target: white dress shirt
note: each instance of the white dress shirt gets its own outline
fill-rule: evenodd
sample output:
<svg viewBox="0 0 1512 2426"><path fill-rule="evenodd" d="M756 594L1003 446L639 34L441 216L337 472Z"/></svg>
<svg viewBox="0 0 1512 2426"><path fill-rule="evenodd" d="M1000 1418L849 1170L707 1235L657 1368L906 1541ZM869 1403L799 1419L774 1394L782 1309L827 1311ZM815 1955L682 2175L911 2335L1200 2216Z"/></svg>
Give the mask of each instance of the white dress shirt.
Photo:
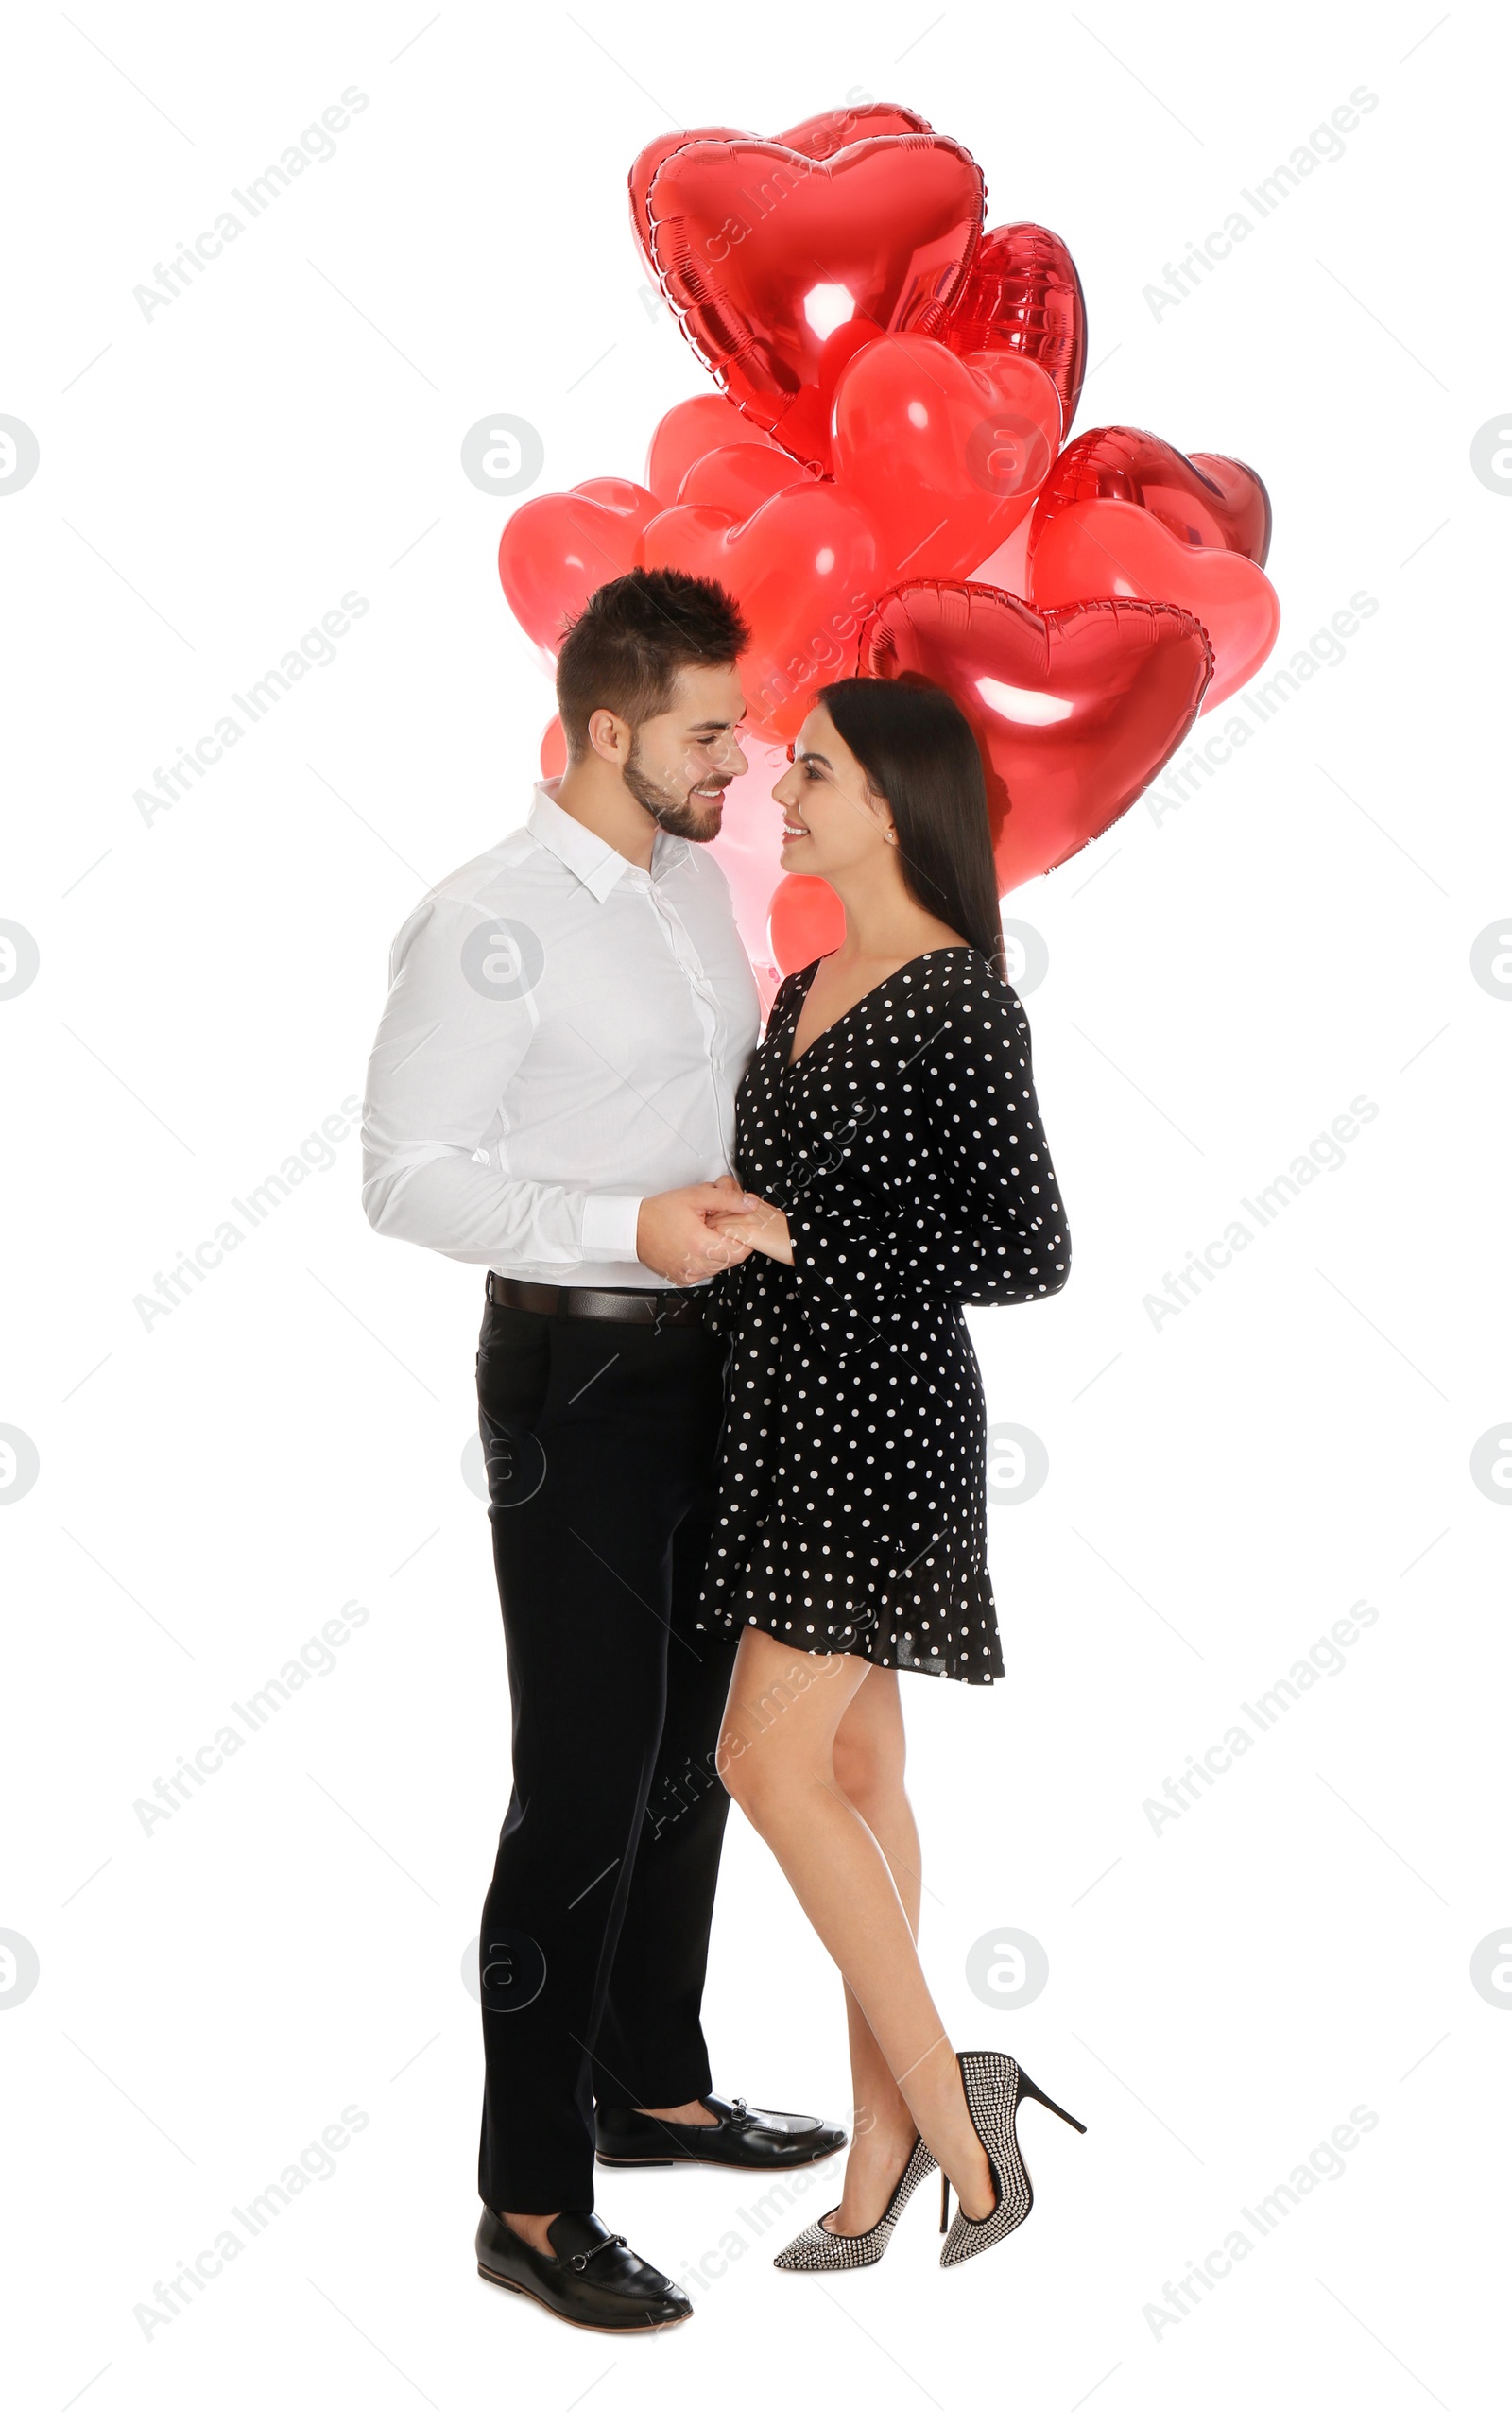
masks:
<svg viewBox="0 0 1512 2426"><path fill-rule="evenodd" d="M560 806L543 783L523 825L432 888L405 921L391 946L390 990L369 1065L362 1128L364 1209L375 1230L524 1280L618 1288L671 1285L635 1255L641 1198L732 1170L735 1093L758 1038L761 998L734 921L728 878L706 847L656 832L649 872L629 862Z"/></svg>

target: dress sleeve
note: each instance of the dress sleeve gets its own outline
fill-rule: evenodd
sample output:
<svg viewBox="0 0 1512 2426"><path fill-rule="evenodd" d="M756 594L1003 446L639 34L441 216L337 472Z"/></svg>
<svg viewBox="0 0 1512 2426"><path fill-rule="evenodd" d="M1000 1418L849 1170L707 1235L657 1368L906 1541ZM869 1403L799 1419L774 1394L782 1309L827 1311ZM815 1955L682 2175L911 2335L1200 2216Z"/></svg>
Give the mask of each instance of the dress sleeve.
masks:
<svg viewBox="0 0 1512 2426"><path fill-rule="evenodd" d="M941 1297L974 1305L1005 1305L1048 1296L1063 1288L1070 1269L1070 1237L1034 1088L1028 1022L1014 989L985 971L971 974L952 1000L949 1017L915 1066L923 1109L917 1123L912 1166L862 1209L821 1185L785 1208L794 1252L795 1297L812 1333L840 1349L858 1345L883 1329L900 1298Z"/></svg>

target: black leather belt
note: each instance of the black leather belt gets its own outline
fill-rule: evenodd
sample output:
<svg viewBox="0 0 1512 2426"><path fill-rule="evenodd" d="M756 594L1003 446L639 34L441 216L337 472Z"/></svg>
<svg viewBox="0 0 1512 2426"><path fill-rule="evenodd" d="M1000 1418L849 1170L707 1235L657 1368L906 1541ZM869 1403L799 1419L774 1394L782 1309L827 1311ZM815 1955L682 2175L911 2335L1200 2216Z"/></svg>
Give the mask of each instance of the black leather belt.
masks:
<svg viewBox="0 0 1512 2426"><path fill-rule="evenodd" d="M706 1283L686 1289L644 1290L599 1289L524 1282L489 1270L486 1282L487 1301L491 1305L506 1305L526 1311L568 1316L658 1325L702 1325L702 1307L711 1293Z"/></svg>

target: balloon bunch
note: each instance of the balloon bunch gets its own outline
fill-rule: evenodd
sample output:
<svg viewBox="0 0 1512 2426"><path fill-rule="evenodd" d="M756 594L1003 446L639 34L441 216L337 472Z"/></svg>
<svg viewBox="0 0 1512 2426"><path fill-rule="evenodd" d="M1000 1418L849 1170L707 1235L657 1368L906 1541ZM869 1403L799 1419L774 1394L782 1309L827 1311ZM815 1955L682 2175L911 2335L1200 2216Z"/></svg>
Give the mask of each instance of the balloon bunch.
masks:
<svg viewBox="0 0 1512 2426"><path fill-rule="evenodd" d="M549 660L568 621L601 583L643 565L715 577L738 601L753 635L742 669L751 734L777 747L791 742L816 687L849 673L927 677L951 692L974 725L985 763L999 878L1004 892L1068 859L1124 814L1178 746L1195 717L1243 686L1271 650L1280 607L1263 570L1270 536L1270 501L1253 470L1119 425L1065 439L1085 374L1088 329L1080 278L1062 240L1030 222L985 230L985 180L967 151L906 108L870 104L813 118L769 141L724 126L681 130L643 150L628 174L631 221L644 260L717 387L672 407L652 435L644 484L610 476L531 500L512 515L500 542L500 577L512 612ZM732 785L718 844L751 956L792 969L838 941L844 924L827 886L780 874L770 768ZM559 727L542 744L542 771L560 771Z"/></svg>

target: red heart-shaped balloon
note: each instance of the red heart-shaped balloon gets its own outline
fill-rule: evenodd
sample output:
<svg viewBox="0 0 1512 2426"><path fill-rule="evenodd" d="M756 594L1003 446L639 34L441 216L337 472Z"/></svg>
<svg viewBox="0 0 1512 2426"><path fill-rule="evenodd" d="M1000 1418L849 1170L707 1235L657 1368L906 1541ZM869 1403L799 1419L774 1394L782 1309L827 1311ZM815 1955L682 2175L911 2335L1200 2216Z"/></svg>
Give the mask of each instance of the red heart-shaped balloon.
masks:
<svg viewBox="0 0 1512 2426"><path fill-rule="evenodd" d="M836 383L832 418L835 478L868 515L894 578L950 578L971 571L985 560L1026 514L1056 456L1061 426L1060 397L1046 371L1022 355L1000 351L961 359L932 338L904 335L877 339L852 355Z"/></svg>
<svg viewBox="0 0 1512 2426"><path fill-rule="evenodd" d="M1018 351L1038 363L1053 379L1062 399L1064 425L1069 427L1075 414L1086 368L1088 338L1085 299L1074 260L1061 237L1033 223L1012 223L983 233L939 337L955 353L967 354L992 348Z"/></svg>
<svg viewBox="0 0 1512 2426"><path fill-rule="evenodd" d="M815 160L825 160L853 143L873 135L931 131L927 119L899 105L869 103L820 112L771 139L778 145ZM684 129L657 139L638 154L628 173L628 196L632 230L643 261L652 278L657 274L650 253L646 200L652 181L662 162L688 143L701 141L761 141L751 130L720 126Z"/></svg>
<svg viewBox="0 0 1512 2426"><path fill-rule="evenodd" d="M770 497L810 477L800 465L769 441L762 444L737 443L715 448L690 466L678 490L679 505L711 505L723 508L737 519L745 519Z"/></svg>
<svg viewBox="0 0 1512 2426"><path fill-rule="evenodd" d="M577 613L601 584L635 569L638 543L646 523L662 511L661 501L648 490L627 479L608 477L590 480L564 493L547 493L518 508L505 526L499 548L499 575L509 607L530 638L553 659L560 645L564 621Z"/></svg>
<svg viewBox="0 0 1512 2426"><path fill-rule="evenodd" d="M741 665L750 731L767 739L787 740L796 734L813 689L846 673L854 662L857 631L882 590L878 544L866 516L829 481L811 480L782 490L739 523L717 507L675 507L647 525L641 542L641 560L716 580L737 599L753 635Z"/></svg>
<svg viewBox="0 0 1512 2426"><path fill-rule="evenodd" d="M1032 555L1045 527L1066 506L1092 499L1114 499L1145 508L1178 540L1191 546L1231 549L1263 567L1271 536L1271 506L1263 482L1250 467L1234 459L1204 454L1189 457L1152 433L1122 424L1088 431L1062 450L1036 505L1029 541Z"/></svg>
<svg viewBox="0 0 1512 2426"><path fill-rule="evenodd" d="M818 161L831 159L840 150L868 137L907 133L931 133L930 121L904 106L871 101L819 112L772 139L777 143Z"/></svg>
<svg viewBox="0 0 1512 2426"><path fill-rule="evenodd" d="M1031 594L1037 606L1062 606L1091 599L1142 599L1172 602L1198 617L1211 643L1215 668L1203 702L1204 713L1239 690L1268 656L1280 627L1280 603L1265 575L1248 557L1223 547L1195 547L1184 543L1147 509L1119 500L1095 498L1067 506L1050 522L1032 549L1029 566Z"/></svg>
<svg viewBox="0 0 1512 2426"><path fill-rule="evenodd" d="M821 163L778 145L747 140L688 143L665 159L651 181L646 205L652 263L690 342L731 400L799 459L830 469L829 402L840 369L861 344L885 332L935 334L944 319L980 231L984 193L981 172L962 146L931 133L868 137Z"/></svg>
<svg viewBox="0 0 1512 2426"><path fill-rule="evenodd" d="M1197 619L1172 606L1106 601L1042 612L1004 592L968 584L904 585L883 600L861 634L859 671L890 679L918 674L950 691L974 728L984 758L998 877L1004 893L1061 863L1107 830L1139 795L1180 742L1194 719L1211 669L1211 649Z"/></svg>
<svg viewBox="0 0 1512 2426"><path fill-rule="evenodd" d="M844 906L829 884L821 878L784 871L772 893L765 921L768 947L775 966L784 974L807 966L810 961L836 950L845 939L847 929Z"/></svg>
<svg viewBox="0 0 1512 2426"><path fill-rule="evenodd" d="M793 462L768 435L759 429L723 395L714 390L686 399L670 408L658 422L648 448L645 485L667 508L678 501L681 482L692 464L714 449L732 444L755 445L780 454L790 464L792 478L802 476L802 466Z"/></svg>

